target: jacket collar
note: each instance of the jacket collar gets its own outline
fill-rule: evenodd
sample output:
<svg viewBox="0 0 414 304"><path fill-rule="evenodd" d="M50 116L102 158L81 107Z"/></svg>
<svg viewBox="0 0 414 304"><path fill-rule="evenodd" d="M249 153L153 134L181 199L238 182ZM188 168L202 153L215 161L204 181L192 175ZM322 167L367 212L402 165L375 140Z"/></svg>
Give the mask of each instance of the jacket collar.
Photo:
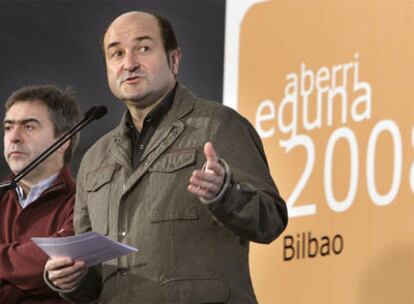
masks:
<svg viewBox="0 0 414 304"><path fill-rule="evenodd" d="M59 173L56 179L52 185L52 186L62 181L66 184L70 185L72 187L70 188L75 188L75 185L76 183L71 172L71 170L69 167L69 165L64 165L59 171ZM15 174L10 174L5 181L10 181L14 178Z"/></svg>
<svg viewBox="0 0 414 304"><path fill-rule="evenodd" d="M176 127L178 121L184 117L193 110L196 97L192 92L182 85L178 83L173 101L170 109L160 123L151 139L147 148L142 158L143 158L160 144L165 138L171 130L172 128ZM116 153L110 153L120 165L132 171L131 158L132 149L131 144L131 140L129 136L129 129L127 126L127 111L125 111L118 126L113 134L113 142L112 148L116 148Z"/></svg>
<svg viewBox="0 0 414 304"><path fill-rule="evenodd" d="M192 111L195 101L196 98L194 94L184 86L180 84L178 84L176 91L176 92L172 106L171 105L170 115L172 115L178 120L182 118Z"/></svg>
<svg viewBox="0 0 414 304"><path fill-rule="evenodd" d="M61 190L64 189L69 192L75 191L76 185L76 183L74 179L70 169L68 165L65 165L59 172L59 173L56 179L51 186L44 191L42 192L41 196L50 192L53 192L57 190ZM8 191L14 198L18 199L17 193L16 192L14 188L13 189L9 189ZM10 175L7 179L7 181L10 181L14 176L15 175Z"/></svg>

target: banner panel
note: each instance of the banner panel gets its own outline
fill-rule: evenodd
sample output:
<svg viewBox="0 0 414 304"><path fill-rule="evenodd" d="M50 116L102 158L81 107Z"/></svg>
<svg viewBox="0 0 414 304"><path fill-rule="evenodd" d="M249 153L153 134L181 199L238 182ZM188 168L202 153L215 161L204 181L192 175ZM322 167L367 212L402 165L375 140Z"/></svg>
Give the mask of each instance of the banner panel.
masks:
<svg viewBox="0 0 414 304"><path fill-rule="evenodd" d="M414 276L414 153L413 103L414 95L414 2L381 0L373 1L269 1L252 6L242 20L240 31L237 110L253 124L263 140L272 174L289 206L290 223L284 234L270 246L252 244L251 257L252 274L259 303L414 303L414 291L411 280Z"/></svg>

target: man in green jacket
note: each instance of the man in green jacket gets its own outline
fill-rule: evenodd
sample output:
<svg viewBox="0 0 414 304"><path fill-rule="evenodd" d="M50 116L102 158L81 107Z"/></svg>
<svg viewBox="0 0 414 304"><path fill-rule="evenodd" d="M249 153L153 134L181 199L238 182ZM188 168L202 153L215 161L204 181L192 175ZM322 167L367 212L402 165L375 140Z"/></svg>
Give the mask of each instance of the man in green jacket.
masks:
<svg viewBox="0 0 414 304"><path fill-rule="evenodd" d="M45 267L45 274L52 288L59 290L63 297L78 303L100 299L105 303L257 303L249 274L248 256L249 241L269 243L278 237L287 225L287 209L271 177L261 141L251 124L236 112L218 103L200 99L176 81L181 56L172 27L165 18L142 12L128 12L115 19L108 28L104 36L102 46L105 58L108 82L112 93L125 104L127 110L118 127L104 136L85 154L79 171L74 221L76 234L94 230L115 240L140 248L138 252L104 263L98 267L87 268L83 261L73 261L66 257L50 259Z"/></svg>

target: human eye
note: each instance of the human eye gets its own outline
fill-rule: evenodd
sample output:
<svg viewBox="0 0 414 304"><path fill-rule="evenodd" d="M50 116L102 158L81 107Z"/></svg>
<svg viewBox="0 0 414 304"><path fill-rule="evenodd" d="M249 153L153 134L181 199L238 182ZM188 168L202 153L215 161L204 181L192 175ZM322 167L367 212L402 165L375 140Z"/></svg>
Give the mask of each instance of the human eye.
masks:
<svg viewBox="0 0 414 304"><path fill-rule="evenodd" d="M11 130L11 125L10 124L6 124L3 126L4 132L7 132Z"/></svg>
<svg viewBox="0 0 414 304"><path fill-rule="evenodd" d="M30 132L31 131L35 130L35 125L31 123L28 123L24 125L24 128L25 130Z"/></svg>
<svg viewBox="0 0 414 304"><path fill-rule="evenodd" d="M116 49L112 51L111 50L110 56L111 58L116 59L121 58L123 56L124 52L120 49Z"/></svg>
<svg viewBox="0 0 414 304"><path fill-rule="evenodd" d="M141 46L139 49L139 52L144 54L149 52L150 51L150 47L146 45L143 45L145 46Z"/></svg>

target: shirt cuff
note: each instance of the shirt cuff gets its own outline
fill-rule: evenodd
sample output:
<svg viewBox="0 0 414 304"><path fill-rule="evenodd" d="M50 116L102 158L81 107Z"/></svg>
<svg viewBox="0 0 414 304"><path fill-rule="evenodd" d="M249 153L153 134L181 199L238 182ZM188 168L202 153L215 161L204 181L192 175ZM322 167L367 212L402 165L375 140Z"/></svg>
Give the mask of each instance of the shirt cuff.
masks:
<svg viewBox="0 0 414 304"><path fill-rule="evenodd" d="M224 182L222 187L220 191L217 195L217 196L209 200L199 197L199 199L204 205L208 206L212 206L221 202L231 185L232 181L230 168L226 161L222 160L224 159L219 159L218 161L224 168L225 173ZM206 163L203 167L203 171L205 169Z"/></svg>

